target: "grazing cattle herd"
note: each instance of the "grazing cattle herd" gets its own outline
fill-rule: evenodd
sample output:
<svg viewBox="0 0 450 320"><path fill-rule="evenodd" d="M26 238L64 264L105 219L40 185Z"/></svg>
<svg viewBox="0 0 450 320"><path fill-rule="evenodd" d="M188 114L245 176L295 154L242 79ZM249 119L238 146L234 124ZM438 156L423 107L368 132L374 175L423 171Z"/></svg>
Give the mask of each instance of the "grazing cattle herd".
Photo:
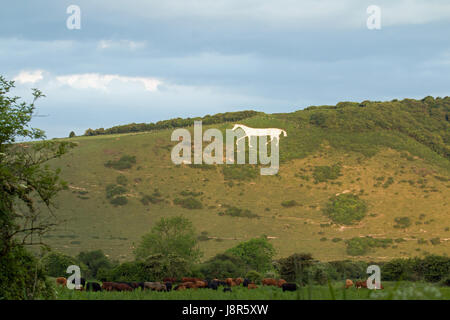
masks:
<svg viewBox="0 0 450 320"><path fill-rule="evenodd" d="M190 289L208 289L217 290L221 285L223 292L232 292L232 287L240 286L241 284L248 289L255 289L259 286L249 279L239 278L228 278L224 280L215 279L209 280L205 280L198 278L184 277L179 280L175 278L164 278L162 282L104 282L100 285L98 282L88 282L83 278L80 279L81 287L77 290L83 290L96 292L101 291L132 291L138 289L142 290L161 291L178 291ZM281 288L283 292L288 291L297 291L297 283L289 283L283 279L264 278L261 282L262 286L272 286ZM347 289L354 286L359 289L368 287L366 281L356 281L354 284L352 280L346 279L344 288ZM56 280L57 285L66 286L67 279L59 276ZM383 289L382 284L380 289Z"/></svg>
<svg viewBox="0 0 450 320"><path fill-rule="evenodd" d="M200 288L216 290L221 286L223 287L223 292L232 292L232 287L241 286L245 287L249 289L255 289L259 287L256 284L248 279L240 278L227 278L224 280L214 279L210 280L206 280L198 278L184 277L179 280L175 278L164 278L162 282L104 282L100 285L98 282L88 282L83 278L80 279L81 287L77 290L83 290L96 292L101 291L132 291L138 289L156 291L179 291L189 289L200 289ZM261 282L263 286L273 286L281 288L284 291L293 291L297 290L297 285L294 283L289 283L282 279L265 278ZM58 277L56 280L57 285L65 286L67 282L66 278Z"/></svg>

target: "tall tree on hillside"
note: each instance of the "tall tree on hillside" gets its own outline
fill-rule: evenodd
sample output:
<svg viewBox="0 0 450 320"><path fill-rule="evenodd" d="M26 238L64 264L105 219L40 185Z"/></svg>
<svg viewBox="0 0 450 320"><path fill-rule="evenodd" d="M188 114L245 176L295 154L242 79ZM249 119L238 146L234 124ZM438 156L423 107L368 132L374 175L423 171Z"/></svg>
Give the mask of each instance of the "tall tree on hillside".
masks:
<svg viewBox="0 0 450 320"><path fill-rule="evenodd" d="M201 255L201 253L197 245L197 236L191 221L181 216L178 216L170 218L163 218L155 224L150 233L143 236L141 242L135 251L136 259L146 259L148 256L156 254L162 254L163 257L167 257L174 255L181 257L191 263L196 262Z"/></svg>
<svg viewBox="0 0 450 320"><path fill-rule="evenodd" d="M24 279L32 274L34 258L23 249L25 245L42 245L41 237L57 223L57 219L52 210L52 199L65 185L60 179L58 170L53 170L44 164L50 160L59 157L68 151L75 144L66 142L44 141L45 136L42 130L30 127L29 123L33 115L36 100L44 96L39 90L33 89L33 100L30 104L20 101L20 97L10 96L9 92L14 86L14 82L6 80L0 75L0 271L0 298L34 298L39 287L34 276L34 282ZM28 140L40 140L32 143L16 143L17 138Z"/></svg>

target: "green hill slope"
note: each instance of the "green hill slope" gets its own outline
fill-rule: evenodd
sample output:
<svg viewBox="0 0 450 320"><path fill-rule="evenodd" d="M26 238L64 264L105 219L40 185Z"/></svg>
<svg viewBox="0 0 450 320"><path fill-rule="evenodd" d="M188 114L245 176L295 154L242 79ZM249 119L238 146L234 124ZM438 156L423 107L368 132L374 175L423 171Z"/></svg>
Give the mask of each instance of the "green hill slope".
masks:
<svg viewBox="0 0 450 320"><path fill-rule="evenodd" d="M341 103L335 106L310 107L293 113L281 114L250 113L238 121L251 127L278 127L287 131L288 136L280 141L281 166L277 176L260 176L255 167L249 165L175 166L170 159L171 148L177 143L169 141L174 125L165 123L166 129L143 126L129 130L134 132L118 134L98 134L106 131L89 131L90 136L71 138L79 144L72 152L51 164L62 169L62 176L71 186L57 197L57 215L65 221L44 240L56 249L73 255L82 250L103 249L109 256L122 260L131 258L135 243L161 217L183 215L192 220L199 234L200 245L207 258L250 238L265 235L271 239L280 257L296 252L311 252L319 260L334 260L352 257L379 260L430 253L450 253L450 140L450 98L428 98L422 99L385 102ZM212 122L203 128L231 128L234 123L232 119L227 122ZM347 218L353 224L344 224Z"/></svg>

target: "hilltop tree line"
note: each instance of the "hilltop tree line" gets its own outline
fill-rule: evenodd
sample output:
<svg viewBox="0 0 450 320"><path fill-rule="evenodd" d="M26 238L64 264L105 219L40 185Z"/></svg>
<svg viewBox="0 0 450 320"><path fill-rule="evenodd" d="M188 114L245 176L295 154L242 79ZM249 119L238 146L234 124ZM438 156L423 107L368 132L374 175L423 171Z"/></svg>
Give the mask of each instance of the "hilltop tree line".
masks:
<svg viewBox="0 0 450 320"><path fill-rule="evenodd" d="M245 111L221 113L213 115L207 115L203 117L187 118L176 118L168 120L159 121L155 123L134 123L116 126L105 129L103 128L95 129L88 128L83 135L87 136L91 136L107 134L114 134L125 133L140 132L175 128L192 126L194 122L201 120L203 125L222 123L227 122L233 122L252 117L258 114L258 112L250 110Z"/></svg>

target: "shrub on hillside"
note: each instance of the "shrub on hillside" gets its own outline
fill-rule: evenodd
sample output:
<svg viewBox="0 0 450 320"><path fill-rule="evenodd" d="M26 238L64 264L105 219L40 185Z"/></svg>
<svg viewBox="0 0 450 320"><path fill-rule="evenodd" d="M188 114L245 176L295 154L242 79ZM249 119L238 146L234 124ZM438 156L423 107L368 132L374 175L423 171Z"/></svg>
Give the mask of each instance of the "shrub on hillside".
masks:
<svg viewBox="0 0 450 320"><path fill-rule="evenodd" d="M128 199L126 197L122 196L119 196L112 198L110 201L111 204L115 206L122 206L127 204L128 203Z"/></svg>
<svg viewBox="0 0 450 320"><path fill-rule="evenodd" d="M378 247L386 248L393 243L393 240L388 238L386 239L376 239L369 236L364 237L356 237L346 240L347 250L347 254L354 256L366 255L371 248L380 248Z"/></svg>
<svg viewBox="0 0 450 320"><path fill-rule="evenodd" d="M249 180L253 179L257 177L259 173L258 171L258 167L254 165L225 165L223 166L222 167L222 171L225 180Z"/></svg>
<svg viewBox="0 0 450 320"><path fill-rule="evenodd" d="M177 198L173 200L174 204L180 205L182 207L188 209L201 209L203 208L203 204L197 199L193 197L190 197L186 198Z"/></svg>
<svg viewBox="0 0 450 320"><path fill-rule="evenodd" d="M244 209L238 208L233 206L233 207L226 208L226 210L222 212L219 212L219 215L224 216L222 215L226 215L234 217L238 217L255 218L259 217L258 215L253 213L248 209Z"/></svg>
<svg viewBox="0 0 450 320"><path fill-rule="evenodd" d="M323 211L332 221L336 223L349 225L361 220L365 217L367 210L367 206L364 200L360 199L357 195L347 194L342 194L335 197L331 198L329 202Z"/></svg>
<svg viewBox="0 0 450 320"><path fill-rule="evenodd" d="M288 207L287 208L296 206L299 204L294 200L287 200L282 202L281 201L281 205L284 207Z"/></svg>
<svg viewBox="0 0 450 320"><path fill-rule="evenodd" d="M395 223L394 228L406 228L410 226L411 226L411 219L408 217L398 217L394 220L396 224Z"/></svg>
<svg viewBox="0 0 450 320"><path fill-rule="evenodd" d="M120 195L128 191L127 190L125 187L118 185L112 184L108 184L106 187L106 196L109 200L110 199L118 195Z"/></svg>
<svg viewBox="0 0 450 320"><path fill-rule="evenodd" d="M105 163L105 167L112 168L118 170L128 169L132 167L136 162L136 156L124 155L118 160L110 160Z"/></svg>
<svg viewBox="0 0 450 320"><path fill-rule="evenodd" d="M117 184L124 186L126 186L128 182L128 179L123 175L119 175L116 179Z"/></svg>
<svg viewBox="0 0 450 320"><path fill-rule="evenodd" d="M325 182L329 180L334 180L338 178L343 174L340 173L341 167L341 166L337 164L336 164L332 166L315 166L313 173L313 176L315 180L315 182Z"/></svg>

